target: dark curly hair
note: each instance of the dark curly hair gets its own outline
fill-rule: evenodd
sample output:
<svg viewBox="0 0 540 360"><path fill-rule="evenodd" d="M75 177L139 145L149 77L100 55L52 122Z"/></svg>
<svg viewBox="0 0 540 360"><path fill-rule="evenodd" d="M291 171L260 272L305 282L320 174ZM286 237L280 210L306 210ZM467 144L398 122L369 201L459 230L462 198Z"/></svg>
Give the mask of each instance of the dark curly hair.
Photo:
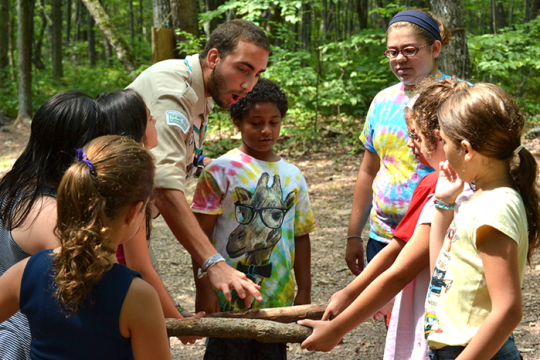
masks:
<svg viewBox="0 0 540 360"><path fill-rule="evenodd" d="M282 119L284 117L288 109L288 101L287 96L281 89L277 83L267 79L260 79L249 93L244 97L240 99L237 103L230 106L229 111L231 118L241 121L245 113L249 111L256 103L267 102L274 103L280 111Z"/></svg>

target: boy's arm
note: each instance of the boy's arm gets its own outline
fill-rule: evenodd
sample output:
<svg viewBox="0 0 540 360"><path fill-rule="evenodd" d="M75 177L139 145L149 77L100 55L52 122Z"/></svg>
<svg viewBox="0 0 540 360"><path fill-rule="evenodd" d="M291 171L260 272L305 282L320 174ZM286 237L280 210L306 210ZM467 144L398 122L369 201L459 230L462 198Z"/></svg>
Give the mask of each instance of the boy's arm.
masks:
<svg viewBox="0 0 540 360"><path fill-rule="evenodd" d="M309 234L306 235L295 237L295 260L294 267L295 277L298 289L297 294L295 298L294 305L303 305L311 303L311 250Z"/></svg>
<svg viewBox="0 0 540 360"><path fill-rule="evenodd" d="M199 264L192 257L193 270L196 289L196 299L195 304L196 308L196 312L204 311L208 314L211 313L220 312L221 310L220 304L218 298L213 289L209 279L207 276L200 279L198 277ZM194 213L195 217L206 236L210 238L216 222L217 215L213 215L198 213Z"/></svg>

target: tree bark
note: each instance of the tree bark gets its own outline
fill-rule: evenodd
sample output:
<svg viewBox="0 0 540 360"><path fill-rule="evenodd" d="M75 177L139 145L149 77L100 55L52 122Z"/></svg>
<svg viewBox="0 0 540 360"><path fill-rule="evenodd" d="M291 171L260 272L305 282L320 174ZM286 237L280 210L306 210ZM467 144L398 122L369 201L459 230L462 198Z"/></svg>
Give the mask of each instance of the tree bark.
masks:
<svg viewBox="0 0 540 360"><path fill-rule="evenodd" d="M47 27L47 19L44 7L44 0L40 0L40 8L41 26L40 31L37 37L35 37L34 47L32 57L32 61L35 67L40 70L44 70L45 66L42 60L42 47L44 36L45 30Z"/></svg>
<svg viewBox="0 0 540 360"><path fill-rule="evenodd" d="M50 28L51 30L51 47L52 69L53 80L58 81L63 76L62 55L62 0L51 0L51 19L52 23Z"/></svg>
<svg viewBox="0 0 540 360"><path fill-rule="evenodd" d="M309 51L310 47L311 29L311 5L307 2L302 5L301 9L302 13L301 18L300 35L300 39L303 49Z"/></svg>
<svg viewBox="0 0 540 360"><path fill-rule="evenodd" d="M87 35L88 53L89 63L91 67L95 67L96 63L96 57L95 30L94 28L95 22L92 16L88 13L87 16Z"/></svg>
<svg viewBox="0 0 540 360"><path fill-rule="evenodd" d="M320 320L322 317L326 308L326 305L303 305L301 306L296 306L275 308L263 309L249 309L238 311L214 313L206 315L206 318L226 318L247 319L270 320L275 322L286 323L295 322L302 319L307 319Z"/></svg>
<svg viewBox="0 0 540 360"><path fill-rule="evenodd" d="M8 70L9 60L8 56L9 42L9 0L0 0L0 80L2 83L7 80L8 76Z"/></svg>
<svg viewBox="0 0 540 360"><path fill-rule="evenodd" d="M31 120L32 116L31 85L31 39L29 31L30 30L29 3L27 0L17 0L17 15L18 19L17 28L17 48L18 54L17 63L19 72L18 73L18 102L19 100L18 114L17 118L13 126L19 123L25 123Z"/></svg>
<svg viewBox="0 0 540 360"><path fill-rule="evenodd" d="M65 45L69 47L71 40L70 36L71 32L71 20L72 12L71 14L72 6L72 1L70 0L66 0L66 14L65 19L66 23L65 32Z"/></svg>
<svg viewBox="0 0 540 360"><path fill-rule="evenodd" d="M209 22L204 23L203 27L207 38L209 38L211 34L219 24L219 21L216 17ZM217 9L218 7L224 3L224 0L204 0L204 7L206 12L212 11Z"/></svg>
<svg viewBox="0 0 540 360"><path fill-rule="evenodd" d="M197 39L200 35L198 24L198 4L196 0L170 0L170 4L173 28L176 30L179 29L194 35ZM182 42L186 40L184 36L180 36L175 33L174 35L176 43ZM185 56L190 54L181 53L183 54L177 54L179 58L185 58Z"/></svg>
<svg viewBox="0 0 540 360"><path fill-rule="evenodd" d="M367 29L368 21L368 0L358 0L357 5L357 13L359 20L359 24L360 30L362 30Z"/></svg>
<svg viewBox="0 0 540 360"><path fill-rule="evenodd" d="M15 56L14 56L16 44L15 35L15 23L14 16L11 16L9 20L9 36L8 55L11 79L13 81L15 81L14 69L16 65L15 62ZM14 13L18 10L16 10L17 7L16 2L14 8L13 14Z"/></svg>
<svg viewBox="0 0 540 360"><path fill-rule="evenodd" d="M253 339L265 343L301 343L312 334L312 329L296 324L284 324L270 321L251 319L228 319L202 318L193 320L187 319L167 319L166 323L168 336L197 336L210 337L233 338L244 338Z"/></svg>
<svg viewBox="0 0 540 360"><path fill-rule="evenodd" d="M171 12L170 1L168 0L153 0L153 23L155 28L161 28L172 29L172 23L171 18L168 14Z"/></svg>
<svg viewBox="0 0 540 360"><path fill-rule="evenodd" d="M135 44L134 46L135 40L134 18L133 1L134 0L129 0L129 22L130 32L131 42L131 46L134 50Z"/></svg>
<svg viewBox="0 0 540 360"><path fill-rule="evenodd" d="M130 48L111 21L98 0L81 0L88 10L94 19L96 23L115 51L118 59L133 79L137 76L131 75L137 68L137 63Z"/></svg>
<svg viewBox="0 0 540 360"><path fill-rule="evenodd" d="M467 46L465 16L462 3L462 0L431 0L431 6L434 14L444 19L452 32L454 38L442 51L438 63L439 69L448 75L454 75L464 79L469 79L471 75L469 54Z"/></svg>

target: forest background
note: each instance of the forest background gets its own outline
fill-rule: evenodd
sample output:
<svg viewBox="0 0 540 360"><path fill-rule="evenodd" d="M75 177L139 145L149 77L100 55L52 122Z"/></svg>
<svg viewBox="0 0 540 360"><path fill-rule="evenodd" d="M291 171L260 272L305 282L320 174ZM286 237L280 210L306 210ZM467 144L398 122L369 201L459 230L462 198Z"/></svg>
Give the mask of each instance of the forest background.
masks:
<svg viewBox="0 0 540 360"><path fill-rule="evenodd" d="M405 0L397 1L375 0L127 0L0 0L0 112L9 123L11 118L28 123L35 111L51 96L64 90L75 89L92 96L124 88L141 72L161 57L181 57L200 51L210 33L221 23L236 18L251 20L267 31L272 45L268 68L264 76L278 82L289 95L290 109L282 133L283 140L278 146L295 148L300 154L324 144L313 140L336 134L353 153L363 150L358 138L369 104L377 92L397 82L383 54L385 47L385 30L392 15L406 8L415 7L430 10L447 20L455 38L453 46L447 48L440 65L447 74L470 80L492 82L500 85L517 98L531 123L540 118L540 20L538 16L540 0ZM210 121L211 131L220 133L231 128L226 111L214 111ZM230 138L220 139L219 148L232 146ZM211 146L208 155L216 155Z"/></svg>

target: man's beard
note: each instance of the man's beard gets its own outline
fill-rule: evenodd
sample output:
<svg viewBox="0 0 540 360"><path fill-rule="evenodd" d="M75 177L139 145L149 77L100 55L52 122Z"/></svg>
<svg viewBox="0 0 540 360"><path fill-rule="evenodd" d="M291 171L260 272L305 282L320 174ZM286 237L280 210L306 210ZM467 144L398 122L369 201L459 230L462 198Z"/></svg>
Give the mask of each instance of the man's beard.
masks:
<svg viewBox="0 0 540 360"><path fill-rule="evenodd" d="M211 74L208 81L208 90L213 99L214 103L222 108L226 109L231 105L224 102L223 97L225 93L224 89L226 84L225 79L223 75L219 69L221 64L218 64L214 69Z"/></svg>

